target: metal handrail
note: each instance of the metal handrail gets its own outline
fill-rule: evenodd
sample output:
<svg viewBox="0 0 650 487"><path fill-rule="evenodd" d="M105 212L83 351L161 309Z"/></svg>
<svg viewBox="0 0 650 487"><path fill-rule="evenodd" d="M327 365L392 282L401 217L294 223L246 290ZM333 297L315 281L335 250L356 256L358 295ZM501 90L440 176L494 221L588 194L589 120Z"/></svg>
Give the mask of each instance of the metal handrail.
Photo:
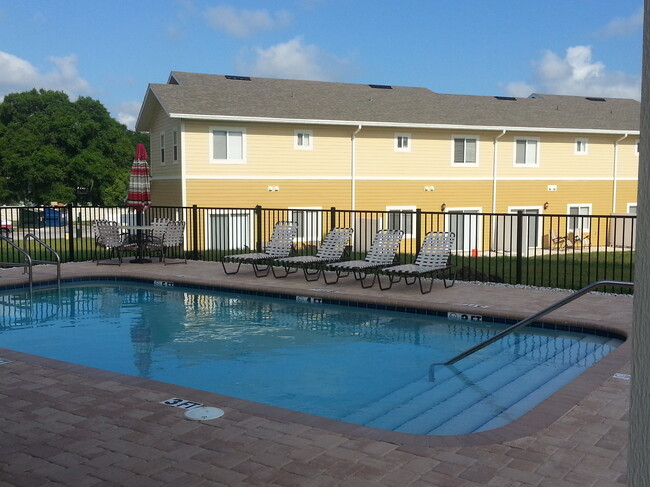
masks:
<svg viewBox="0 0 650 487"><path fill-rule="evenodd" d="M39 260L35 260L31 259L32 264L36 263L45 264L56 264L57 268L57 284L60 288L61 272L61 259L59 254L49 245L36 235L32 233L25 234L25 241L28 241L30 238L37 242L48 250L52 253L56 260L55 261Z"/></svg>
<svg viewBox="0 0 650 487"><path fill-rule="evenodd" d="M634 282L606 280L594 282L586 286L567 297L522 320L511 326L494 336L486 340L453 357L441 365L452 365L457 362L493 343L519 329L577 299L587 293L599 287L605 286L634 287Z"/></svg>
<svg viewBox="0 0 650 487"><path fill-rule="evenodd" d="M34 260L28 252L13 242L11 238L1 235L0 236L0 240L6 242L20 253L24 258L24 262L0 262L0 266L15 267L24 267L24 272L28 272L29 289L31 294L33 287L33 273L32 268L34 263L49 264L57 264L57 286L60 287L61 276L61 272L60 268L61 264L61 260L59 254L51 247L34 234L30 233L25 235L25 241L27 241L30 237L40 244L48 250L54 255L56 260L52 261L42 260Z"/></svg>

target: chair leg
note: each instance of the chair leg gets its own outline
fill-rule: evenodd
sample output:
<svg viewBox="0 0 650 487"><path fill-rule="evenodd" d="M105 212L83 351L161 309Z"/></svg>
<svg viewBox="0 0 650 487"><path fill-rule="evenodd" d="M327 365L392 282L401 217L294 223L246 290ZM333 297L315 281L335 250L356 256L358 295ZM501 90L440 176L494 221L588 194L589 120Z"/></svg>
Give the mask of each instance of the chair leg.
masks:
<svg viewBox="0 0 650 487"><path fill-rule="evenodd" d="M418 279L420 288L422 294L427 294L431 292L434 280L432 275L430 278L430 280L428 289L426 291L423 285L423 277L425 276L418 276L417 281Z"/></svg>
<svg viewBox="0 0 650 487"><path fill-rule="evenodd" d="M222 266L225 274L230 275L237 274L239 271L242 264L242 261L238 262L237 268L233 271L228 271L227 269L224 261L222 261Z"/></svg>
<svg viewBox="0 0 650 487"><path fill-rule="evenodd" d="M270 266L272 272L274 277L277 278L284 278L288 276L291 273L296 272L294 271L290 272L290 268L285 266L281 266L282 269L284 269L284 274L282 275L276 273L276 266Z"/></svg>
<svg viewBox="0 0 650 487"><path fill-rule="evenodd" d="M447 279L445 278L443 278L443 283L445 288L448 288L453 286L455 282L456 278L457 270L455 269L454 268L453 273L450 268L449 273L451 277L451 284L448 285L447 283Z"/></svg>
<svg viewBox="0 0 650 487"><path fill-rule="evenodd" d="M333 281L328 281L327 274L325 270L325 268L322 272L323 278L325 283L329 285L332 284L336 284L340 278L340 270L333 271L336 277L337 278Z"/></svg>
<svg viewBox="0 0 650 487"><path fill-rule="evenodd" d="M361 273L359 274L360 278L358 280L360 281L362 288L366 289L373 287L377 278L377 273L375 272L371 272L372 276L372 280L371 280L370 284L366 284L366 279L369 275L366 273Z"/></svg>
<svg viewBox="0 0 650 487"><path fill-rule="evenodd" d="M383 284L382 285L381 275L377 274L376 278L379 285L379 287L382 291L386 290L391 289L393 282L393 275L388 275L388 276L387 280L388 284L385 288Z"/></svg>
<svg viewBox="0 0 650 487"><path fill-rule="evenodd" d="M303 271L304 275L306 281L311 282L317 281L319 279L322 272L322 269L319 268L315 269L315 272L310 272L310 271L307 267L303 267Z"/></svg>
<svg viewBox="0 0 650 487"><path fill-rule="evenodd" d="M255 276L259 278L268 276L272 268L271 264L267 264L262 267L257 263L253 262L255 263L252 264Z"/></svg>

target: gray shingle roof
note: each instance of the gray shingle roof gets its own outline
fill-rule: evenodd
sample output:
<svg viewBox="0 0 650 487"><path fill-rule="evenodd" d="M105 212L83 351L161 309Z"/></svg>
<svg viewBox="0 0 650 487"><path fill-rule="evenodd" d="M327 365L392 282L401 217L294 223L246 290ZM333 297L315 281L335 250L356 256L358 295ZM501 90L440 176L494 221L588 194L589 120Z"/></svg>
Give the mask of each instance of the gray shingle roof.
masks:
<svg viewBox="0 0 650 487"><path fill-rule="evenodd" d="M148 131L152 109L156 100L167 114L192 118L250 118L268 120L326 121L330 123L396 125L451 125L472 127L562 129L633 132L639 130L640 104L636 100L608 98L603 101L594 101L578 96L540 95L512 100L505 100L487 96L440 94L425 88L393 86L376 88L363 84L357 84L263 78L231 79L227 76L178 72L171 72L169 84L150 84L136 128Z"/></svg>

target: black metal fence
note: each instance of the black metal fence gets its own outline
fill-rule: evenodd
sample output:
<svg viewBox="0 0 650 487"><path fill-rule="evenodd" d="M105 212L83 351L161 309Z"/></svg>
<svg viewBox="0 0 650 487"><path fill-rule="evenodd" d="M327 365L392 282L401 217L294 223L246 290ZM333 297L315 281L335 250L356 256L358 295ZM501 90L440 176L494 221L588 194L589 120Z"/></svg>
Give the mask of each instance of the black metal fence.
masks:
<svg viewBox="0 0 650 487"><path fill-rule="evenodd" d="M41 251L24 238L29 232L37 235L58 251L64 262L91 260L97 251L92 233L92 221L98 219L113 220L125 226L149 222L156 218L166 218L186 221L185 250L189 259L217 261L225 254L262 250L277 221L289 220L297 223L299 229L295 247L296 254L309 254L316 251L324 235L333 227L350 227L355 230L351 243L352 257L362 257L368 249L377 230L384 228L400 228L406 233L398 255L400 262L411 262L415 258L425 234L430 231L450 231L455 233L456 239L452 262L458 267L460 280L495 282L577 289L599 279L633 281L636 217L632 215L592 215L538 214L531 212L504 214L466 212L372 211L329 209L219 208L193 207L152 207L140 214L128 207L67 207L1 207L2 232L37 255ZM2 262L19 262L22 257L4 243ZM106 257L100 250L98 257Z"/></svg>

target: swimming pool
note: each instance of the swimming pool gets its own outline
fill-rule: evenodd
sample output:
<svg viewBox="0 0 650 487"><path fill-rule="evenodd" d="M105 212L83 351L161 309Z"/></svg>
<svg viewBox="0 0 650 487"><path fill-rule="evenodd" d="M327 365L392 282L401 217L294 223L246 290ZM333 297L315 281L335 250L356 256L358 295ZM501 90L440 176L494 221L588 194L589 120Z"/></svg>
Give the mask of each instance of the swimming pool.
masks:
<svg viewBox="0 0 650 487"><path fill-rule="evenodd" d="M429 316L265 298L255 296L125 283L79 285L56 291L38 291L31 301L25 293L0 295L0 347L205 390L382 429L430 435L459 434L489 430L516 419L615 348L621 340L605 336L583 335L566 331L527 330L500 341L451 367L431 367L498 332L504 325L477 321L470 323Z"/></svg>

